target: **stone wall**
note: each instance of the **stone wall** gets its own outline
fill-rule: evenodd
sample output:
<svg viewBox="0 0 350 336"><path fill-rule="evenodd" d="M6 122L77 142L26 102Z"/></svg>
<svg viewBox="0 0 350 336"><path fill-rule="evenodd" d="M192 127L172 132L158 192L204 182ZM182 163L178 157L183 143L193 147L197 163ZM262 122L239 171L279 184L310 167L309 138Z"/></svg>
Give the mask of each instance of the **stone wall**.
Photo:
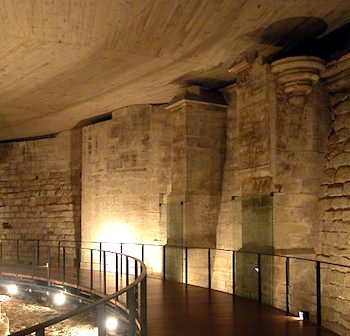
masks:
<svg viewBox="0 0 350 336"><path fill-rule="evenodd" d="M208 247L224 250L211 252L211 288L229 292L233 289L232 262L236 263L236 294L257 299L258 260L256 255L247 255L243 252L255 251L313 258L318 256L333 262L348 263L350 256L349 235L350 157L349 142L350 136L349 81L345 79L339 64L350 64L347 57L339 63L332 63L325 80L331 95L332 117L329 110L329 96L322 82L314 86L303 106L293 106L276 85L269 66L258 60L237 75L237 83L226 90L228 109L223 101L212 100L198 88L189 89L166 109L162 106L140 105L125 107L114 112L111 120L84 127L81 131L65 132L52 139L0 144L0 214L3 225L1 239L81 239L87 241L105 242L102 247L119 252L119 243L173 244L202 247L188 250L189 284L208 286ZM350 287L348 270L335 266L322 268L322 299L324 324L343 335L350 328L348 315L350 298L345 288ZM301 261L290 261L290 308L293 313L303 310L310 311L313 321L316 315L316 289L314 264ZM262 300L285 310L285 262L283 258L261 257ZM184 281L184 248L167 248L166 265L168 278ZM145 252L149 273L158 276L162 273L162 248L147 246ZM122 252L141 257L141 247L125 244ZM239 250L234 259L230 249ZM80 215L82 219L82 234L80 230ZM33 242L26 247L31 252ZM80 213L80 195L83 199ZM93 242L89 247L99 248Z"/></svg>
<svg viewBox="0 0 350 336"><path fill-rule="evenodd" d="M350 266L350 152L350 78L349 74L350 68L350 54L328 64L327 70L323 75L327 84L328 89L331 95L332 119L332 128L328 138L327 162L325 166L325 174L322 184L322 190L320 202L322 209L322 213L320 230L321 234L318 247L319 258L325 261L343 264ZM346 268L329 265L322 268L322 299L323 307L322 316L325 321L324 325L342 335L347 335L350 328L350 267Z"/></svg>
<svg viewBox="0 0 350 336"><path fill-rule="evenodd" d="M1 239L12 240L19 240L39 239L55 246L52 252L52 257L57 251L58 240L80 240L81 200L81 130L76 130L62 133L53 138L0 144L0 211ZM36 243L32 242L20 242L20 256L21 260L33 261L31 254L35 251ZM42 262L46 263L47 247L40 247ZM7 254L2 257L4 262L8 261L11 255ZM12 242L10 250L15 251L16 247L15 242ZM4 251L10 251L3 246Z"/></svg>
<svg viewBox="0 0 350 336"><path fill-rule="evenodd" d="M164 106L138 105L120 109L114 112L112 120L85 127L83 131L82 188L82 241L98 241L115 243L120 242L129 243L133 242L157 244L164 244L166 240L166 208L165 204L171 175L171 130ZM150 271L160 272L162 265L161 261L150 265ZM111 249L116 249L116 245L104 245ZM141 249L133 252L140 257ZM152 260L158 259L156 254Z"/></svg>
<svg viewBox="0 0 350 336"><path fill-rule="evenodd" d="M226 91L230 104L227 115L227 147L220 214L218 225L217 246L221 248L283 254L314 258L319 224L318 197L323 174L323 169L330 118L328 107L328 95L321 82L308 97L304 106L298 107L289 104L286 97L276 86L268 66L256 62L238 75L238 82ZM315 319L315 292L314 269L312 264L300 265L296 262L291 267L290 291L296 299L291 301L291 311L296 312L302 308L312 312L312 318ZM262 260L262 295L263 301L285 309L285 259L265 257ZM236 293L252 298L257 298L257 256L248 256L239 252L236 257ZM214 261L213 278L221 280L213 285L219 290L232 291L232 256L223 252Z"/></svg>

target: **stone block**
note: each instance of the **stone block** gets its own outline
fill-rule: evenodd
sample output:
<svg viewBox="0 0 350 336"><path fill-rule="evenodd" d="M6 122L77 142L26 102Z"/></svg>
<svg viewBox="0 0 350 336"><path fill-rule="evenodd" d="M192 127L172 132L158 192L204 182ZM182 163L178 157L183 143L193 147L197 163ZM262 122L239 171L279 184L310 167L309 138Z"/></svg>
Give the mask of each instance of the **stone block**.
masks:
<svg viewBox="0 0 350 336"><path fill-rule="evenodd" d="M349 181L350 181L350 166L340 166L336 171L335 177L334 181L337 183L343 183Z"/></svg>
<svg viewBox="0 0 350 336"><path fill-rule="evenodd" d="M337 183L328 186L328 195L331 196L342 196L343 194L343 184L341 183Z"/></svg>

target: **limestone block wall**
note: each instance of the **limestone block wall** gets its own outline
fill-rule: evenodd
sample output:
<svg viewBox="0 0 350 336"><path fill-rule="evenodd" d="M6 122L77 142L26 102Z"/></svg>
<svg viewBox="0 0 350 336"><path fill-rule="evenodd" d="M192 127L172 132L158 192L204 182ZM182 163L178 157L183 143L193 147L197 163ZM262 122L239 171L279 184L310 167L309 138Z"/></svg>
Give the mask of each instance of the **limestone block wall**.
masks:
<svg viewBox="0 0 350 336"><path fill-rule="evenodd" d="M222 179L225 156L226 124L226 103L220 94L196 87L191 87L186 89L180 90L179 94L167 108L170 117L173 121L172 166L171 192L167 201L168 208L167 231L168 244L182 245L196 247L215 247L218 218L220 209ZM170 249L167 256L167 274L170 279L184 280L184 251L177 249ZM191 250L194 255L191 270L190 279L198 284L203 282L203 262L207 265L207 258L203 259Z"/></svg>
<svg viewBox="0 0 350 336"><path fill-rule="evenodd" d="M307 98L305 105L297 106L288 103L287 97L278 90L276 109L276 154L274 206L274 248L276 254L315 258L315 251L319 228L319 200L320 185L322 181L326 150L326 140L329 132L330 116L328 106L328 94L323 84L319 83ZM290 308L294 313L302 308L311 312L311 317L315 319L316 303L316 294L315 271L312 264L300 262L294 262L290 275L290 293L293 298ZM284 265L275 269L274 298L276 306L285 308L285 274Z"/></svg>
<svg viewBox="0 0 350 336"><path fill-rule="evenodd" d="M239 250L242 246L242 234L241 211L241 187L239 171L239 138L238 119L236 105L236 92L233 86L226 91L226 99L228 102L228 108L226 114L226 148L225 161L223 167L223 175L220 208L216 235L217 237L217 246L218 248Z"/></svg>
<svg viewBox="0 0 350 336"><path fill-rule="evenodd" d="M331 96L332 128L328 138L327 162L324 166L325 174L322 184L322 192L320 196L320 201L322 212L319 243L317 251L320 259L331 262L344 264L350 266L350 187L350 125L350 55L348 54L336 60L327 65L327 70L323 76ZM350 268L334 266L322 267L322 296L324 325L342 335L348 335L350 327Z"/></svg>
<svg viewBox="0 0 350 336"><path fill-rule="evenodd" d="M330 120L328 94L322 84L317 85L308 97L304 106L296 107L288 103L287 98L280 92L268 67L257 62L238 75L237 83L227 90L229 105L227 116L227 145L220 213L218 225L217 244L218 248L231 248L292 255L315 257L315 247L319 225L318 200L325 158L326 144ZM291 266L291 292L296 299L290 303L292 311L296 312L301 308L315 313L315 275L313 265L303 265L299 268L297 262ZM285 263L284 259L264 257L262 261L263 300L285 309ZM257 257L237 253L236 268L236 289L239 293L248 297L257 297ZM213 277L223 276L218 288L230 292L232 288L231 256L222 253L214 261ZM226 265L230 271L221 273L221 265Z"/></svg>
<svg viewBox="0 0 350 336"><path fill-rule="evenodd" d="M82 241L125 242L137 242L161 244L166 243L166 220L162 217L166 216L165 203L170 181L171 149L171 132L170 123L163 106L137 105L120 109L114 112L112 120L85 127L83 131L82 182ZM161 272L162 262L158 261L150 266L150 271Z"/></svg>
<svg viewBox="0 0 350 336"><path fill-rule="evenodd" d="M59 240L80 240L81 196L81 132L77 130L62 133L53 138L31 141L24 141L0 144L0 225L1 239L39 239L56 246ZM20 242L20 260L32 261L32 254L36 245L32 242ZM12 256L8 254L3 256L5 262L14 256L16 247L14 242L9 250L4 247L4 251L13 251ZM46 263L47 248L41 247L42 262ZM53 258L58 249L54 248L52 252Z"/></svg>

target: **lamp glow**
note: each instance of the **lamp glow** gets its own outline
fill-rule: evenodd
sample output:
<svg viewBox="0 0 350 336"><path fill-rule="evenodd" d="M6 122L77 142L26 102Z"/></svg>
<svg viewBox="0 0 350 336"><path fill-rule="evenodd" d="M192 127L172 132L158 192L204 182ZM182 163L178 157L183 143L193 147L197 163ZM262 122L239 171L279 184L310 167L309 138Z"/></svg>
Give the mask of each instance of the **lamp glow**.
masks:
<svg viewBox="0 0 350 336"><path fill-rule="evenodd" d="M53 299L55 304L59 306L64 304L66 300L65 295L62 293L58 293L54 295L54 299Z"/></svg>
<svg viewBox="0 0 350 336"><path fill-rule="evenodd" d="M11 284L7 285L7 290L10 295L16 295L18 292L18 288L16 284Z"/></svg>
<svg viewBox="0 0 350 336"><path fill-rule="evenodd" d="M259 272L259 268L257 267L256 267L253 269L257 272Z"/></svg>
<svg viewBox="0 0 350 336"><path fill-rule="evenodd" d="M106 329L109 331L115 331L118 325L118 320L114 317L111 316L106 319Z"/></svg>
<svg viewBox="0 0 350 336"><path fill-rule="evenodd" d="M299 320L309 320L309 312L307 311L300 311L298 312Z"/></svg>

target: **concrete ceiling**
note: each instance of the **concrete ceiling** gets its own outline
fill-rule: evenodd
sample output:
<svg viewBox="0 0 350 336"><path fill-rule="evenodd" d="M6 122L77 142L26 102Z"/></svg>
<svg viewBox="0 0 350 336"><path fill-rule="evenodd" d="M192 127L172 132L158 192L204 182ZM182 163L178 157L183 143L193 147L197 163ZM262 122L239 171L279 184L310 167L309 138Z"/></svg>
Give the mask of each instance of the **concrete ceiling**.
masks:
<svg viewBox="0 0 350 336"><path fill-rule="evenodd" d="M270 26L285 19L299 17L312 17L322 19L326 24L325 30L317 32L324 35L350 21L350 0L154 0L0 0L0 140L44 135L72 128L82 120L110 112L125 105L147 103L166 103L172 99L178 87L186 82L212 82L225 83L234 79L227 69L242 53L256 49L263 57L275 51L281 46L273 45L262 38Z"/></svg>

